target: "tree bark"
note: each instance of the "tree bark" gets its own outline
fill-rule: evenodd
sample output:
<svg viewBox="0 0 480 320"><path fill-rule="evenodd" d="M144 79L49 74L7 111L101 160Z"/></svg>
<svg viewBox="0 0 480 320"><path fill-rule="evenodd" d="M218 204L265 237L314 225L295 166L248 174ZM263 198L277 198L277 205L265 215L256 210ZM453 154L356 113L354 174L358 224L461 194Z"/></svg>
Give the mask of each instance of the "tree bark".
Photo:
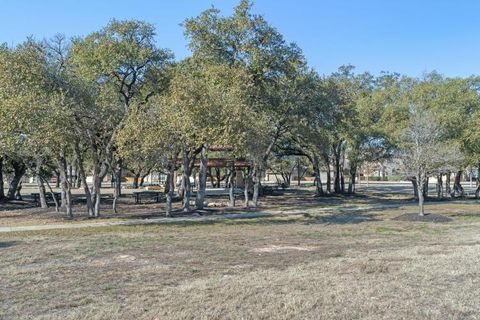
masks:
<svg viewBox="0 0 480 320"><path fill-rule="evenodd" d="M113 198L112 208L115 214L116 212L117 214L117 204L118 200L121 195L121 188L122 168L122 159L118 159L115 163L114 169L112 170L115 177L114 200Z"/></svg>
<svg viewBox="0 0 480 320"><path fill-rule="evenodd" d="M71 183L68 179L68 170L66 160L64 154L62 154L57 161L58 166L60 173L60 183L62 191L62 205L65 208L67 217L73 217L72 206Z"/></svg>
<svg viewBox="0 0 480 320"><path fill-rule="evenodd" d="M437 177L437 199L442 199L443 197L444 192L443 187L443 174L439 173Z"/></svg>
<svg viewBox="0 0 480 320"><path fill-rule="evenodd" d="M477 173L476 186L475 197L476 199L480 198L480 164L479 162L478 167Z"/></svg>
<svg viewBox="0 0 480 320"><path fill-rule="evenodd" d="M191 187L190 181L191 171L191 163L192 159L190 157L190 152L186 150L183 150L183 171L182 175L183 191L183 201L182 208L184 212L190 212L191 208L190 209Z"/></svg>
<svg viewBox="0 0 480 320"><path fill-rule="evenodd" d="M139 187L139 181L140 175L138 174L134 174L133 181L133 187L134 189L138 189Z"/></svg>
<svg viewBox="0 0 480 320"><path fill-rule="evenodd" d="M331 172L330 165L331 164L327 163L327 172L326 189L327 193L331 193Z"/></svg>
<svg viewBox="0 0 480 320"><path fill-rule="evenodd" d="M235 168L233 163L230 170L229 179L229 207L235 207L235 196L234 192L235 186L236 173Z"/></svg>
<svg viewBox="0 0 480 320"><path fill-rule="evenodd" d="M55 211L58 212L59 210L59 205L57 200L55 196L55 194L50 184L47 179L45 179L42 175L41 178L43 181L47 186L49 190L52 197L53 201L55 205Z"/></svg>
<svg viewBox="0 0 480 320"><path fill-rule="evenodd" d="M42 208L46 208L48 207L46 199L45 188L44 184L42 180L41 175L42 160L39 156L36 160L36 164L35 171L38 189L39 195L40 207Z"/></svg>
<svg viewBox="0 0 480 320"><path fill-rule="evenodd" d="M314 172L314 182L316 189L316 196L323 196L324 194L321 178L320 163L320 162L317 156L315 154L312 159L312 164Z"/></svg>
<svg viewBox="0 0 480 320"><path fill-rule="evenodd" d="M410 181L412 182L414 197L417 201L418 199L418 194L419 190L418 186L417 179L416 177L411 177Z"/></svg>
<svg viewBox="0 0 480 320"><path fill-rule="evenodd" d="M424 216L424 191L425 183L422 179L421 175L419 175L416 180L418 181L418 193L417 191L418 197L419 210L418 212L420 216Z"/></svg>
<svg viewBox="0 0 480 320"><path fill-rule="evenodd" d="M142 187L143 187L145 182L145 178L150 174L151 170L152 169L149 169L146 174L142 175L141 174L139 186Z"/></svg>
<svg viewBox="0 0 480 320"><path fill-rule="evenodd" d="M166 216L169 217L171 216L174 191L175 185L174 179L175 173L175 166L177 159L177 155L175 155L172 160L168 165L168 169L169 171L167 176L166 205Z"/></svg>
<svg viewBox="0 0 480 320"><path fill-rule="evenodd" d="M196 209L201 210L204 208L205 197L206 193L207 175L208 166L207 147L203 146L200 153L200 159L199 178L199 182L197 188L197 193L195 201Z"/></svg>
<svg viewBox="0 0 480 320"><path fill-rule="evenodd" d="M451 172L449 171L448 170L446 174L445 185L445 193L446 193L448 197L450 197L452 196L451 183Z"/></svg>
<svg viewBox="0 0 480 320"><path fill-rule="evenodd" d="M56 176L55 187L58 188L60 187L60 173L57 171L55 171Z"/></svg>
<svg viewBox="0 0 480 320"><path fill-rule="evenodd" d="M94 211L92 199L92 195L87 183L86 178L86 174L83 159L79 145L76 142L75 147L75 149L77 164L79 172L77 174L79 182L83 185L85 195L86 199L87 211L89 216L92 217L94 216Z"/></svg>
<svg viewBox="0 0 480 320"><path fill-rule="evenodd" d="M3 164L4 158L2 157L0 157L0 201L5 199L4 184L3 168Z"/></svg>
<svg viewBox="0 0 480 320"><path fill-rule="evenodd" d="M256 165L255 164L253 172L254 186L252 201L253 203L253 205L256 209L258 206L258 201L260 193L261 183L261 172L260 168Z"/></svg>
<svg viewBox="0 0 480 320"><path fill-rule="evenodd" d="M335 168L334 187L334 192L337 194L341 193L341 179L340 174L341 176L340 167L340 155L339 148L341 148L337 145L338 146L334 146L334 164Z"/></svg>
<svg viewBox="0 0 480 320"><path fill-rule="evenodd" d="M424 179L423 193L424 199L428 198L429 186L429 178L427 175Z"/></svg>
<svg viewBox="0 0 480 320"><path fill-rule="evenodd" d="M357 167L356 165L352 165L350 169L350 179L348 187L348 193L351 194L355 193L356 176L357 172Z"/></svg>
<svg viewBox="0 0 480 320"><path fill-rule="evenodd" d="M244 178L244 204L245 208L249 208L250 203L249 202L249 192L251 180L251 175L250 168L248 168Z"/></svg>
<svg viewBox="0 0 480 320"><path fill-rule="evenodd" d="M9 185L9 189L7 194L7 198L13 201L16 197L18 189L22 178L25 173L26 169L26 167L24 163L20 161L17 161L12 159L11 164L14 170L14 176Z"/></svg>
<svg viewBox="0 0 480 320"><path fill-rule="evenodd" d="M464 196L464 190L461 184L461 177L463 173L464 172L460 170L456 172L454 183L454 190L455 196L462 197Z"/></svg>

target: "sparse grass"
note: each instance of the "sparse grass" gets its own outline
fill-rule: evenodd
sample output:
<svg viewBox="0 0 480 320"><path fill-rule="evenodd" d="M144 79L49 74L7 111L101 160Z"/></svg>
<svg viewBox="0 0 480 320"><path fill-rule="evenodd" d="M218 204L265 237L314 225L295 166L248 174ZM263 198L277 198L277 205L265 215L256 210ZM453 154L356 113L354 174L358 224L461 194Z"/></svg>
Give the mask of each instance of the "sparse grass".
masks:
<svg viewBox="0 0 480 320"><path fill-rule="evenodd" d="M477 203L442 202L427 204L428 211L453 217L453 221L446 223L395 221L391 219L416 209L407 203L400 208L384 210L378 209L359 212L315 212L315 206L306 207L305 213L276 215L265 218L208 222L195 222L161 225L120 226L7 233L0 234L0 319L360 319L478 319L480 312L480 271L479 207Z"/></svg>

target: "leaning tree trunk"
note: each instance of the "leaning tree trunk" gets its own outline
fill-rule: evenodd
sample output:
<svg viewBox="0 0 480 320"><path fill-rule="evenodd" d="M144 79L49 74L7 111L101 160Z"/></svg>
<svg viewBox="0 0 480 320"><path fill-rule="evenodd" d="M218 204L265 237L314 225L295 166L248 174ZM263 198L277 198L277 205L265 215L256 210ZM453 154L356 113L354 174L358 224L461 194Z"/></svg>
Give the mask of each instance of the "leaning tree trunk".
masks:
<svg viewBox="0 0 480 320"><path fill-rule="evenodd" d="M41 176L41 170L42 162L41 158L37 158L36 160L36 164L35 171L38 189L39 195L39 199L41 208L46 208L48 207L46 199L46 195L45 192L46 192L44 183L43 182Z"/></svg>
<svg viewBox="0 0 480 320"><path fill-rule="evenodd" d="M64 155L62 154L57 162L60 173L60 182L62 193L62 206L65 208L67 217L73 217L72 205L71 183L68 179L68 170L66 160Z"/></svg>
<svg viewBox="0 0 480 320"><path fill-rule="evenodd" d="M206 193L207 176L208 164L207 151L207 147L203 145L200 155L199 181L197 188L197 193L195 201L196 209L201 210L204 208L205 197Z"/></svg>
<svg viewBox="0 0 480 320"><path fill-rule="evenodd" d="M321 178L320 166L320 162L317 156L314 156L312 160L314 160L312 162L314 173L314 183L316 187L316 196L320 196L324 195L324 193Z"/></svg>
<svg viewBox="0 0 480 320"><path fill-rule="evenodd" d="M150 174L151 170L152 169L148 170L146 174L142 175L141 174L139 186L142 187L143 187L145 182L145 178Z"/></svg>
<svg viewBox="0 0 480 320"><path fill-rule="evenodd" d="M464 193L464 190L461 184L461 177L463 173L463 171L457 171L455 176L454 185L454 190L455 196L462 197L463 197Z"/></svg>
<svg viewBox="0 0 480 320"><path fill-rule="evenodd" d="M50 184L47 179L45 179L42 175L41 178L45 184L46 184L48 188L54 203L55 207L55 211L58 212L59 212L59 205L57 200L55 196L55 194Z"/></svg>
<svg viewBox="0 0 480 320"><path fill-rule="evenodd" d="M11 164L14 170L14 176L9 185L9 189L7 194L7 198L11 200L14 200L16 196L21 180L26 171L26 167L24 163L19 161L13 160L11 160Z"/></svg>
<svg viewBox="0 0 480 320"><path fill-rule="evenodd" d="M4 187L3 167L3 165L4 158L0 157L0 201L4 199L5 198Z"/></svg>
<svg viewBox="0 0 480 320"><path fill-rule="evenodd" d="M229 207L235 207L235 193L234 195L235 183L236 176L235 167L233 163L232 166L230 170L229 179Z"/></svg>
<svg viewBox="0 0 480 320"><path fill-rule="evenodd" d="M86 177L86 173L84 165L83 157L78 143L75 143L75 150L77 165L77 167L79 171L77 174L79 183L83 186L86 199L87 210L89 218L94 216L94 208L92 199L92 195L87 183Z"/></svg>

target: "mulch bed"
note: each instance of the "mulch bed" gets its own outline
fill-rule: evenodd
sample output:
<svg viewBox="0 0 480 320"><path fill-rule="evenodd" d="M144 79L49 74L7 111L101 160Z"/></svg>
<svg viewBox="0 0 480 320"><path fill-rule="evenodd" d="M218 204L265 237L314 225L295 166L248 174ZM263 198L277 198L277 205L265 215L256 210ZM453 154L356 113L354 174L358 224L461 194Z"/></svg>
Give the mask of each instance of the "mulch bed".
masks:
<svg viewBox="0 0 480 320"><path fill-rule="evenodd" d="M408 214L403 214L394 218L393 220L404 221L425 222L449 222L453 220L449 217L443 215L437 214L426 214L423 216L421 216L417 213L406 213Z"/></svg>

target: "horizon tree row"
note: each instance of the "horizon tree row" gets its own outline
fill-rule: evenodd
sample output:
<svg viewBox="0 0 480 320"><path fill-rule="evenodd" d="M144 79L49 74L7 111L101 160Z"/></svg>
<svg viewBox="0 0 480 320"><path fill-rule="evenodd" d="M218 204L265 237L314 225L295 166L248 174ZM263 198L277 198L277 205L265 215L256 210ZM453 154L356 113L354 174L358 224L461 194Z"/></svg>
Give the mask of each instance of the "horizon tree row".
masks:
<svg viewBox="0 0 480 320"><path fill-rule="evenodd" d="M446 78L435 72L416 78L385 72L376 77L368 73L355 74L353 66L342 66L332 75L322 76L310 68L297 44L286 42L282 35L261 16L251 13L252 3L245 0L239 3L231 16L223 16L214 7L183 23L191 55L177 62L170 50L156 46L154 25L138 20L113 20L105 27L84 37L69 39L61 35L41 42L31 38L12 48L5 45L0 47L0 199L13 199L25 173L36 175L42 207L46 207L46 188L53 192L48 180L51 175L59 175L62 194L61 206L72 217L72 188L83 187L88 214L94 218L100 215L101 183L108 174L115 177L113 211L121 194L122 171L132 172L137 181L153 170L167 173L166 197L167 203L166 214L171 215L174 190L174 172L180 169L182 176L183 211L191 211L191 192L190 179L195 173L199 180L195 208L203 209L208 173L207 165L212 146L228 146L229 156L252 161L252 170L245 169L244 206L257 206L261 189L261 177L274 163L293 155L303 157L314 171L317 196L333 193L354 193L358 172L364 163L397 158L411 182L421 205L428 187L428 177L436 176L438 197L463 195L460 177L466 167L480 167L480 114L479 77ZM232 191L235 186L235 167L227 168L226 178ZM8 192L3 191L4 172L10 176ZM321 170L327 171L327 181L321 181ZM198 170L193 170L196 159L201 163ZM71 172L73 167L78 175L74 182ZM451 189L451 173L456 175ZM87 184L87 176L92 176L92 184ZM480 197L480 185L475 194Z"/></svg>

